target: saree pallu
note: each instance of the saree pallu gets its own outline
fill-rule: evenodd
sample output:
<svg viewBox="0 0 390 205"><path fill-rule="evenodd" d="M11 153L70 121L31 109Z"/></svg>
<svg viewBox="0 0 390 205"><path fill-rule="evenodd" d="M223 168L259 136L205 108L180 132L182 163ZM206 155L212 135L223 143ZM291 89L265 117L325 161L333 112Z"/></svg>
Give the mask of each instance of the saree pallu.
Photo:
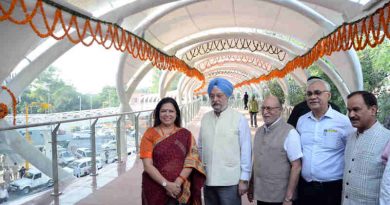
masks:
<svg viewBox="0 0 390 205"><path fill-rule="evenodd" d="M162 175L169 181L173 182L180 174L183 168L193 168L191 173L187 180L182 185L182 191L178 198L179 203L182 203L190 205L201 205L201 189L203 186L205 179L205 173L202 165L200 161L195 142L190 132L183 128L170 136L162 139L153 147L153 156L152 154L153 164ZM165 189L161 184L156 182L145 172L142 174L142 205L165 205L171 198L166 193Z"/></svg>

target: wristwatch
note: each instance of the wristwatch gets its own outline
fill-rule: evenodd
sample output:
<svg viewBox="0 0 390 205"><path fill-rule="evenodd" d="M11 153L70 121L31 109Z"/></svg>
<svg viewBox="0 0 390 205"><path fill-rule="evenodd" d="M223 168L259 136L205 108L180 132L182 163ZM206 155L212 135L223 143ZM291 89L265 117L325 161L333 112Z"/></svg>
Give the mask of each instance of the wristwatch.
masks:
<svg viewBox="0 0 390 205"><path fill-rule="evenodd" d="M285 198L284 201L287 202L292 202L292 198Z"/></svg>
<svg viewBox="0 0 390 205"><path fill-rule="evenodd" d="M167 186L167 182L165 181L164 182L163 180L162 185L164 188Z"/></svg>

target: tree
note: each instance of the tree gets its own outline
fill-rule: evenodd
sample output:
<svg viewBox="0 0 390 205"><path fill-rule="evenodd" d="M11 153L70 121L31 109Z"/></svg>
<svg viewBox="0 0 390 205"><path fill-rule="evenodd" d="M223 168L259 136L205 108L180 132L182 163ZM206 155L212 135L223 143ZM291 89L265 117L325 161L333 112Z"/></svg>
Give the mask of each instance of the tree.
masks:
<svg viewBox="0 0 390 205"><path fill-rule="evenodd" d="M161 78L162 71L158 69L154 69L153 72L151 85L149 89L149 92L152 93L158 93L159 88L160 76Z"/></svg>
<svg viewBox="0 0 390 205"><path fill-rule="evenodd" d="M102 91L100 94L99 93L97 98L101 103L101 107L115 107L119 106L119 99L117 93L116 88L112 86L106 86L104 87L103 87Z"/></svg>
<svg viewBox="0 0 390 205"><path fill-rule="evenodd" d="M285 96L283 91L281 87L276 79L274 79L272 80L267 82L267 85L269 89L269 92L266 92L265 95L268 95L269 93L279 98L280 99L282 104L285 102Z"/></svg>
<svg viewBox="0 0 390 205"><path fill-rule="evenodd" d="M295 105L305 100L305 92L303 87L299 86L297 82L293 79L290 76L288 79L288 84L289 88L288 92L288 97L290 105Z"/></svg>
<svg viewBox="0 0 390 205"><path fill-rule="evenodd" d="M368 46L363 50L357 53L361 62L364 81L364 89L370 92L372 92L377 96L378 100L379 109L378 116L379 121L383 122L385 118L390 112L390 91L385 89L390 85L390 40L385 39L383 43L374 48Z"/></svg>

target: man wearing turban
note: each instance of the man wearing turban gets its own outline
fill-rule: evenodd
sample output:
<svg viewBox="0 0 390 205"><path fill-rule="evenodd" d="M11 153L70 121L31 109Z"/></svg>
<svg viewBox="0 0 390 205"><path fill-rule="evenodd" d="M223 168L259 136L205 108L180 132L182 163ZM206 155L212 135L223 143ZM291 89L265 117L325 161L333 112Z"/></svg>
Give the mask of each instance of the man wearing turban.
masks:
<svg viewBox="0 0 390 205"><path fill-rule="evenodd" d="M247 119L240 113L228 106L228 101L233 92L233 86L228 80L221 78L216 78L210 81L208 88L208 93L213 110L205 114L202 119L198 145L200 154L206 170L207 177L204 189L204 197L206 205L241 205L241 196L247 192L248 186L248 181L251 175L251 169L252 149L250 131Z"/></svg>

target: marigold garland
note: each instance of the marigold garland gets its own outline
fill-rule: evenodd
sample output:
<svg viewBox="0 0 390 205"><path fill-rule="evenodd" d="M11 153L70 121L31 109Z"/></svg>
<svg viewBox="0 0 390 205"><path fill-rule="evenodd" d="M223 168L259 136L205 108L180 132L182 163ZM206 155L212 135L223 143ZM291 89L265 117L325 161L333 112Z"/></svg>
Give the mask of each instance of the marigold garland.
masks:
<svg viewBox="0 0 390 205"><path fill-rule="evenodd" d="M88 46L95 42L107 49L113 47L119 51L128 53L134 57L143 61L150 60L152 65L162 70L176 71L181 72L190 77L194 77L203 82L201 86L205 86L205 77L201 72L194 68L189 67L186 63L175 56L169 56L153 46L141 38L117 25L112 23L103 21L89 17L49 0L37 0L35 5L30 13L24 0L12 0L7 11L0 2L0 21L8 20L16 24L29 24L33 31L41 38L52 37L57 40L63 40L66 36L70 42L76 44L81 42L83 45ZM52 6L56 8L51 25L46 15L43 2L48 5ZM24 13L24 19L15 19L12 15L18 2ZM38 19L44 22L43 26L36 26L33 20L38 18L38 14L42 18ZM71 15L70 22L66 23L63 16L63 11ZM77 34L72 36L71 28L75 28ZM56 28L61 28L63 32L57 32ZM88 40L87 36L91 36L92 40ZM202 89L204 87L199 87L198 90ZM81 20L85 21L80 23Z"/></svg>
<svg viewBox="0 0 390 205"><path fill-rule="evenodd" d="M8 92L11 97L12 101L13 119L13 125L16 125L16 110L17 100L14 94L10 89L5 86L1 86L2 90L4 90ZM8 108L6 104L2 103L0 103L0 119L2 119L8 115Z"/></svg>
<svg viewBox="0 0 390 205"><path fill-rule="evenodd" d="M8 108L6 104L2 103L0 103L0 119L2 119L8 115Z"/></svg>
<svg viewBox="0 0 390 205"><path fill-rule="evenodd" d="M4 20L8 20L16 24L29 24L35 33L42 38L50 37L61 40L67 37L69 41L76 44L80 42L86 46L90 46L94 41L108 49L113 46L116 49L123 52L127 52L134 57L144 61L147 60L151 61L152 65L160 69L170 71L175 70L183 73L189 77L194 77L201 81L201 86L194 90L194 92L200 91L205 85L205 78L203 74L196 69L190 67L183 61L174 56L169 56L151 45L141 38L115 24L91 18L48 0L37 0L34 9L29 13L24 0L12 0L8 9L4 9L0 2L0 22ZM374 13L355 22L343 24L333 32L319 40L306 54L297 57L286 64L284 68L274 70L265 75L242 82L235 85L236 88L242 86L269 80L276 78L281 78L298 68L306 69L306 68L325 55L330 55L334 52L339 51L345 51L350 49L361 50L367 46L374 47L382 43L385 37L390 38L389 21L390 23L390 3L386 3L383 7L379 9ZM48 22L42 2L57 8L51 26ZM37 14L41 14L46 32L41 32L32 20ZM24 19L20 20L13 18L12 14L19 1L24 14ZM62 11L69 13L72 15L67 26L62 15ZM63 34L54 33L56 26L62 27ZM72 27L76 28L77 36L73 37L70 32ZM85 19L84 26L80 29L78 19ZM102 24L106 26L107 30L103 34ZM87 42L87 33L93 39ZM375 19L378 23L375 27ZM96 27L93 29L92 24Z"/></svg>
<svg viewBox="0 0 390 205"><path fill-rule="evenodd" d="M382 43L385 37L390 38L390 2L389 2L372 14L354 22L350 23L345 23L328 35L320 39L306 54L297 57L290 61L281 69L275 69L268 73L259 77L239 83L234 86L236 88L254 83L259 83L262 81L268 81L274 78L282 78L291 72L298 68L306 69L316 61L326 55L330 56L333 52L342 51L347 51L353 47L357 51L362 50L368 45L372 48ZM375 19L377 19L377 26L375 29ZM386 12L388 16L385 16Z"/></svg>

